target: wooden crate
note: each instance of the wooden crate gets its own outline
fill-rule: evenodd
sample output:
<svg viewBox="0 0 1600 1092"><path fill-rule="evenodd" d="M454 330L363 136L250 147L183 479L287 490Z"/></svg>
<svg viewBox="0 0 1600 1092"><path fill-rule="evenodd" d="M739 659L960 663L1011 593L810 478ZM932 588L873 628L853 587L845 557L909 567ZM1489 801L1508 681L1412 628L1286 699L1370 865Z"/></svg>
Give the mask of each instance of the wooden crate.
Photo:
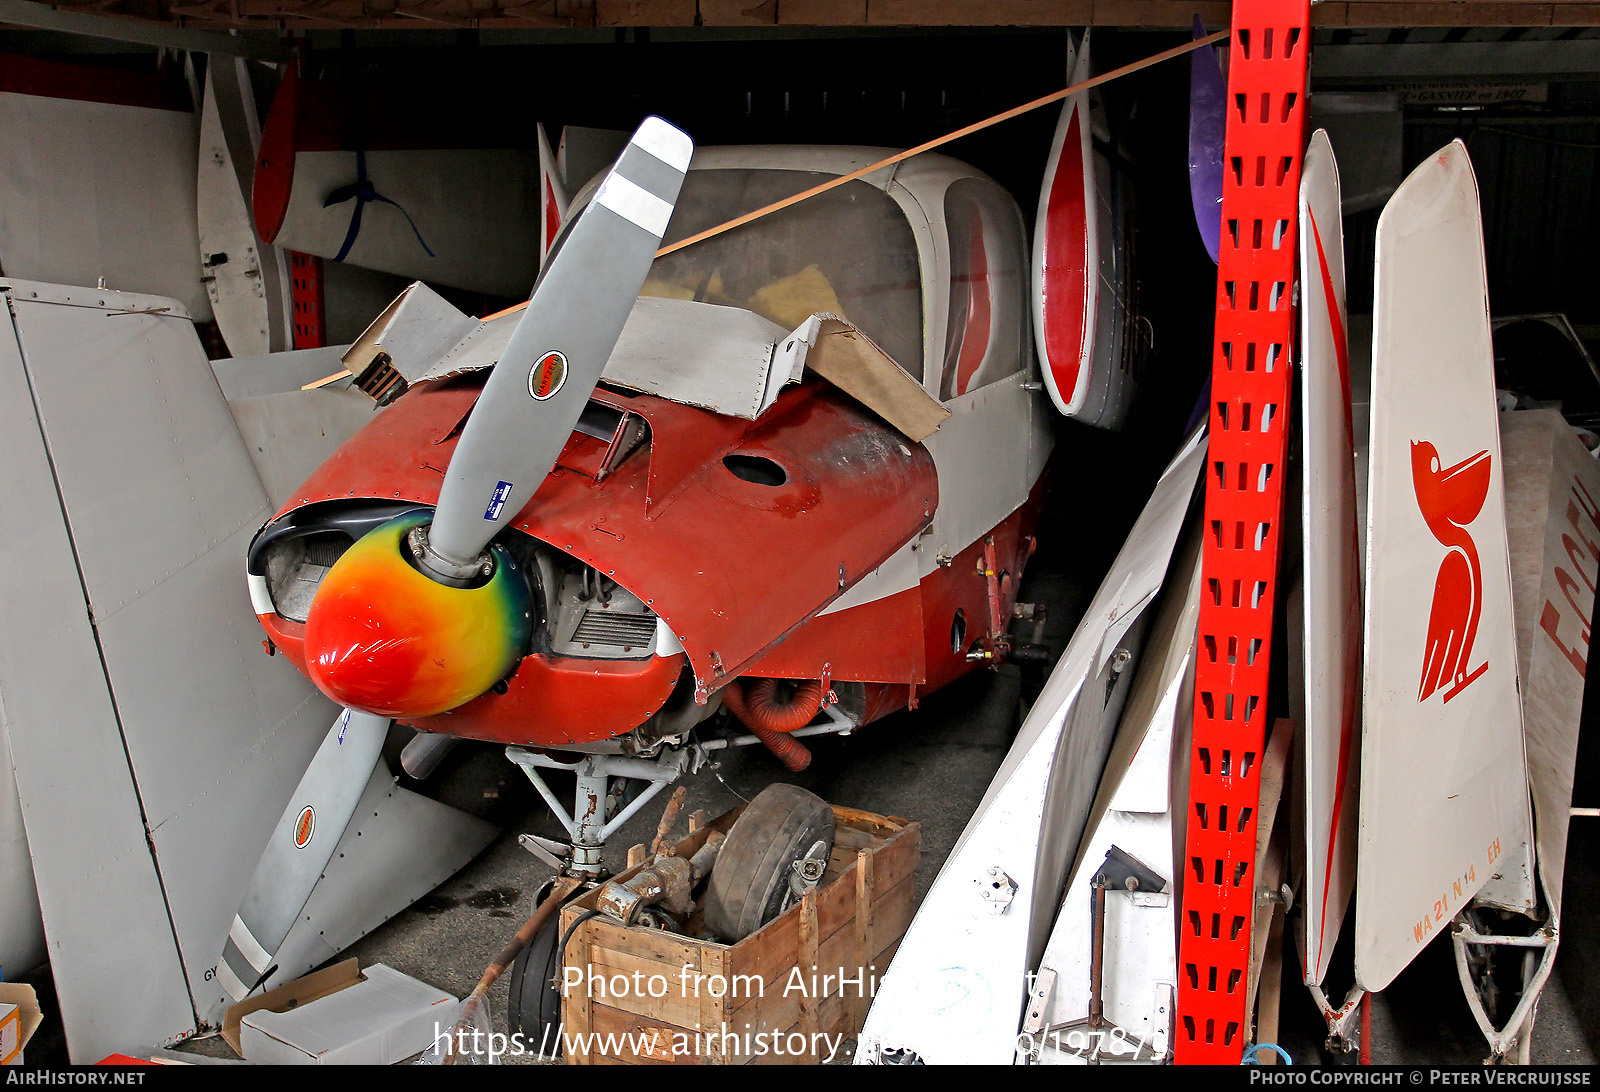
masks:
<svg viewBox="0 0 1600 1092"><path fill-rule="evenodd" d="M563 1032L569 1064L691 1064L814 1063L825 1061L832 1045L860 1033L876 985L913 916L920 824L836 806L836 840L823 880L802 902L742 941L728 945L643 927L623 927L614 920L596 916L578 925L567 942L563 975ZM728 831L743 808L725 814L674 846L675 856L691 857L713 830ZM597 901L597 889L562 908L563 934Z"/></svg>

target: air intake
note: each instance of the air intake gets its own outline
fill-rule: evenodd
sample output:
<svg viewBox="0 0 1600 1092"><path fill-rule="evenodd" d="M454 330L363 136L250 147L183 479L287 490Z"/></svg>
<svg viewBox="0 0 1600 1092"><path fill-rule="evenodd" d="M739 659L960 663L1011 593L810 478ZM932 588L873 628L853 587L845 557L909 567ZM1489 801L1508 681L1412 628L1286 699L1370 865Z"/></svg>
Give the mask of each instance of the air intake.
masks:
<svg viewBox="0 0 1600 1092"><path fill-rule="evenodd" d="M571 643L585 648L594 645L622 648L626 651L651 648L655 637L656 620L653 614L627 614L588 609L571 637Z"/></svg>

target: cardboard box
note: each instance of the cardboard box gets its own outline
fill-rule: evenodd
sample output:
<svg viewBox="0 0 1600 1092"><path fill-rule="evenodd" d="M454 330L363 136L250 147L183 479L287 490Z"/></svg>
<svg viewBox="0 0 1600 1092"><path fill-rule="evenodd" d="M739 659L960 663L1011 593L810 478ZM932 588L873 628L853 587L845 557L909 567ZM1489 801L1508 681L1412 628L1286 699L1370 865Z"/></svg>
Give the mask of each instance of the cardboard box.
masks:
<svg viewBox="0 0 1600 1092"><path fill-rule="evenodd" d="M250 1062L266 1064L393 1064L430 1047L440 1027L450 1024L457 998L381 964L371 965L362 979L356 960L352 959L307 976L229 1009L222 1034L235 1051Z"/></svg>
<svg viewBox="0 0 1600 1092"><path fill-rule="evenodd" d="M42 1013L33 987L17 983L0 983L0 1064L22 1064L23 1049L42 1021Z"/></svg>

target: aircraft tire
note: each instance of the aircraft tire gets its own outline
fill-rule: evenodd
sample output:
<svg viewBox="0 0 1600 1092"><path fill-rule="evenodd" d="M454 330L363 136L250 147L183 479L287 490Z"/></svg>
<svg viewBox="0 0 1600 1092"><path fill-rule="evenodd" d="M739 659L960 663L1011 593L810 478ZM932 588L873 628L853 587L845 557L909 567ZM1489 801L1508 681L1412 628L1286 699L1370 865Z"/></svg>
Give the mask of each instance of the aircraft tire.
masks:
<svg viewBox="0 0 1600 1092"><path fill-rule="evenodd" d="M561 995L558 983L562 965L562 955L558 950L560 913L556 913L529 942L515 959L510 967L508 1021L511 1032L520 1032L529 1049L547 1049L554 1054L560 1054L559 1032ZM536 905L548 898L550 884L539 895ZM583 894L581 887L574 895Z"/></svg>
<svg viewBox="0 0 1600 1092"><path fill-rule="evenodd" d="M835 826L833 811L825 801L798 786L777 783L759 793L733 825L715 862L703 901L704 919L708 930L728 944L740 941L780 914L784 908L794 864L803 859L821 842L824 856L832 848Z"/></svg>

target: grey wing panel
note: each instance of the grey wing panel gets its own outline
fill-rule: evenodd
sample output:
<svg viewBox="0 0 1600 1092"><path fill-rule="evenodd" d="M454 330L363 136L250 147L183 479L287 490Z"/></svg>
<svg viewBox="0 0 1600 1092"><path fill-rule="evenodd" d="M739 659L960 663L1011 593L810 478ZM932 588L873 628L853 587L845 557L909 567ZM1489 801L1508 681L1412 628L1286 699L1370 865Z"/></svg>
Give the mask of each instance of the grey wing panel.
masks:
<svg viewBox="0 0 1600 1092"><path fill-rule="evenodd" d="M3 710L0 710L0 981L8 974L14 979L42 964L46 959L42 919L20 804L16 790Z"/></svg>
<svg viewBox="0 0 1600 1092"><path fill-rule="evenodd" d="M231 400L300 391L306 385L339 372L344 368L343 357L350 345L337 345L310 349L283 351L254 356L236 357L212 361L210 366L225 397Z"/></svg>
<svg viewBox="0 0 1600 1092"><path fill-rule="evenodd" d="M344 950L462 868L497 836L498 828L461 811L400 787L381 762L369 777L353 817L329 861L323 880L314 888L297 921L275 956L279 969L263 985L267 990L302 975Z"/></svg>
<svg viewBox="0 0 1600 1092"><path fill-rule="evenodd" d="M94 1061L120 1046L163 1040L194 1026L194 1016L115 711L90 619L84 609L84 592L10 313L4 311L0 333L0 463L0 509L8 514L0 548L0 714L5 721L55 975L56 992L73 1061ZM139 1003L130 1005L104 986L119 983L140 983Z"/></svg>
<svg viewBox="0 0 1600 1092"><path fill-rule="evenodd" d="M369 422L378 410L371 398L359 390L350 388L329 388L245 397L227 403L273 510L278 509L293 496L295 490L348 439Z"/></svg>
<svg viewBox="0 0 1600 1092"><path fill-rule="evenodd" d="M75 551L83 583L57 589L48 608L68 624L96 629L114 709L101 710L121 766L76 779L90 795L136 793L130 817L105 817L97 837L135 836L148 864L152 845L168 906L160 911L167 936L175 934L185 977L202 1014L220 992L210 973L260 850L336 710L283 660L265 656L242 571L246 545L269 512L268 501L190 323L167 314L131 313L163 300L112 298L103 310L74 291L32 285L25 300L13 295L17 326L58 482L59 498L35 498L34 510L65 511L73 543L60 546L69 564ZM108 977L99 968L75 963L65 976L53 943L58 987L79 976L97 1005L141 1008L145 991L165 987L171 971ZM192 1013L181 1026L164 1015L120 1045L163 1040L193 1025ZM44 748L62 771L72 771L83 761L60 747ZM129 1006L107 983L138 989L141 1005ZM75 839L33 841L37 859L40 845L75 845ZM91 935L104 924L76 911ZM98 884L95 897L124 900ZM47 898L46 931L55 934Z"/></svg>
<svg viewBox="0 0 1600 1092"><path fill-rule="evenodd" d="M178 297L190 316L201 322L211 319L211 304L201 281L196 203L198 128L193 113L8 92L0 94L0 137L7 152L0 162L0 264L8 276L75 284L105 283L123 289Z"/></svg>

